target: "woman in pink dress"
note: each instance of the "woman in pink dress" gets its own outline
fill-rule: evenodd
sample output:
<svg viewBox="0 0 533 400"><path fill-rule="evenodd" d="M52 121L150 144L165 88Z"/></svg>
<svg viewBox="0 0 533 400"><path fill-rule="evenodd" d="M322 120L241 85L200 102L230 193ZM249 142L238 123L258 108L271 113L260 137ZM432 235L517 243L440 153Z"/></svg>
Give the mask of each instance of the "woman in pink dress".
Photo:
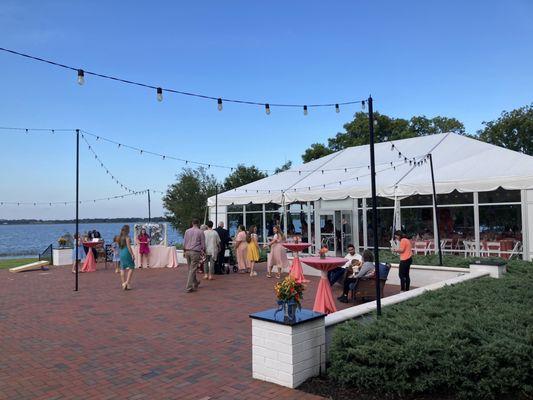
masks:
<svg viewBox="0 0 533 400"><path fill-rule="evenodd" d="M271 252L271 258L270 263L267 267L267 277L271 277L272 268L276 266L278 271L276 275L278 279L281 277L281 273L282 269L288 265L288 260L285 249L282 244L285 240L285 236L277 224L273 229L274 235L273 239L267 244L270 246Z"/></svg>
<svg viewBox="0 0 533 400"><path fill-rule="evenodd" d="M248 244L246 240L247 237L244 225L239 225L237 234L235 238L235 250L237 258L238 267L239 273L246 273L248 267L247 252L247 248Z"/></svg>
<svg viewBox="0 0 533 400"><path fill-rule="evenodd" d="M150 238L145 229L143 228L141 232L137 238L139 244L140 264L140 268L142 268L144 264L144 260L146 257L146 267L149 268L149 264L148 257L150 250L149 246Z"/></svg>

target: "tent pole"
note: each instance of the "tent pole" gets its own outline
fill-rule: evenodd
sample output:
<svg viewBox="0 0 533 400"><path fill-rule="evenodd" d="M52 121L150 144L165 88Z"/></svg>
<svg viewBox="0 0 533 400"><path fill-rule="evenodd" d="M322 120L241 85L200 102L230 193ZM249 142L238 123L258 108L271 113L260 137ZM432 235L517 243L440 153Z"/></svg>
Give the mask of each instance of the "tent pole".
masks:
<svg viewBox="0 0 533 400"><path fill-rule="evenodd" d="M375 144L374 129L373 100L371 96L368 97L368 112L370 136L370 156L371 178L372 206L372 216L373 238L375 269L376 297L377 315L381 317L381 290L380 285L379 262L379 254L378 231L377 227L378 225L377 207L376 184L375 159L374 144Z"/></svg>
<svg viewBox="0 0 533 400"><path fill-rule="evenodd" d="M218 184L216 184L215 187L215 228L218 227Z"/></svg>
<svg viewBox="0 0 533 400"><path fill-rule="evenodd" d="M430 163L433 194L433 204L435 219L437 237L437 241L439 258L439 265L441 266L443 265L442 258L442 251L441 246L440 235L439 218L437 210L438 208L436 192L435 186L434 171L432 158L432 154L430 152L428 155Z"/></svg>
<svg viewBox="0 0 533 400"><path fill-rule="evenodd" d="M151 206L150 193L150 189L147 189L148 208L148 223L151 223Z"/></svg>

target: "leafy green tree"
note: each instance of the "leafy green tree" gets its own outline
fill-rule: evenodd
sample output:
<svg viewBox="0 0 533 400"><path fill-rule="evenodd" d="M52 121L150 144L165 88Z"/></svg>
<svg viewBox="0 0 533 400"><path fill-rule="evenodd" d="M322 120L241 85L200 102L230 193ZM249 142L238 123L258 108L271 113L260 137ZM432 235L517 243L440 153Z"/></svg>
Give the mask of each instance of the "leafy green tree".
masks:
<svg viewBox="0 0 533 400"><path fill-rule="evenodd" d="M463 124L455 118L440 117L428 118L424 116L416 116L408 120L401 118L394 118L374 111L374 119L377 121L374 127L375 141L379 142L409 138L447 132L454 132L460 134L465 134L465 129ZM302 154L302 159L306 162L322 157L333 152L341 150L348 147L364 145L369 143L369 129L368 114L364 112L357 112L353 120L344 125L345 132L339 132L333 137L328 139L328 147L321 144L314 144Z"/></svg>
<svg viewBox="0 0 533 400"><path fill-rule="evenodd" d="M308 162L323 157L332 153L333 153L333 151L323 144L319 143L314 143L307 149L306 150L302 156L302 158L304 162Z"/></svg>
<svg viewBox="0 0 533 400"><path fill-rule="evenodd" d="M533 103L509 112L503 111L500 117L496 120L487 122L483 122L484 128L478 131L480 140L506 148L512 150L518 151L529 155L533 155Z"/></svg>
<svg viewBox="0 0 533 400"><path fill-rule="evenodd" d="M229 175L225 178L223 188L227 191L261 179L267 177L268 175L254 166L247 167L241 164Z"/></svg>
<svg viewBox="0 0 533 400"><path fill-rule="evenodd" d="M163 199L163 204L166 210L165 216L175 229L182 233L188 229L193 218L203 219L206 212L208 197L215 195L217 182L214 176L207 173L205 167L200 167L195 170L187 168L177 175L177 182L171 185Z"/></svg>
<svg viewBox="0 0 533 400"><path fill-rule="evenodd" d="M289 160L284 164L281 166L276 168L274 172L274 174L276 174L290 169L292 165L292 161Z"/></svg>

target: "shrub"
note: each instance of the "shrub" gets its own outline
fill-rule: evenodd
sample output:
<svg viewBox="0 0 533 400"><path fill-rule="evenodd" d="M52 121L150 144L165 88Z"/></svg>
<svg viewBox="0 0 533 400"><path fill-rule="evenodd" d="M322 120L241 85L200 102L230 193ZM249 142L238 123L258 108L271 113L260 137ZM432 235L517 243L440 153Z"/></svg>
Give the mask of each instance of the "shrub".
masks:
<svg viewBox="0 0 533 400"><path fill-rule="evenodd" d="M328 370L329 377L344 386L389 395L432 395L447 394L459 399L493 399L501 396L526 397L533 396L533 264L521 261L510 261L508 267L509 272L501 279L484 278L430 292L409 301L393 306L384 308L382 317L370 323L350 321L341 325L335 330L331 354L331 366Z"/></svg>

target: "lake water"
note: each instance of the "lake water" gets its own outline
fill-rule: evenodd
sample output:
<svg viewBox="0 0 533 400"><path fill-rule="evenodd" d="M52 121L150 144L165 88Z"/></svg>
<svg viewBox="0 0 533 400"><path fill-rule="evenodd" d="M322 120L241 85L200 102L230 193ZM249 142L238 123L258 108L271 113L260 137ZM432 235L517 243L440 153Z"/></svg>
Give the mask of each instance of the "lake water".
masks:
<svg viewBox="0 0 533 400"><path fill-rule="evenodd" d="M75 231L75 223L70 224L46 224L14 225L0 225L0 257L27 256L35 256L44 250L52 243L57 248L57 239L69 231L73 235ZM114 236L119 234L122 226L127 223L85 223L79 224L79 231L82 233L96 229L107 243L111 242ZM172 228L170 224L167 224L167 241L169 245L182 242L182 238L181 234ZM135 223L128 223L132 232Z"/></svg>

